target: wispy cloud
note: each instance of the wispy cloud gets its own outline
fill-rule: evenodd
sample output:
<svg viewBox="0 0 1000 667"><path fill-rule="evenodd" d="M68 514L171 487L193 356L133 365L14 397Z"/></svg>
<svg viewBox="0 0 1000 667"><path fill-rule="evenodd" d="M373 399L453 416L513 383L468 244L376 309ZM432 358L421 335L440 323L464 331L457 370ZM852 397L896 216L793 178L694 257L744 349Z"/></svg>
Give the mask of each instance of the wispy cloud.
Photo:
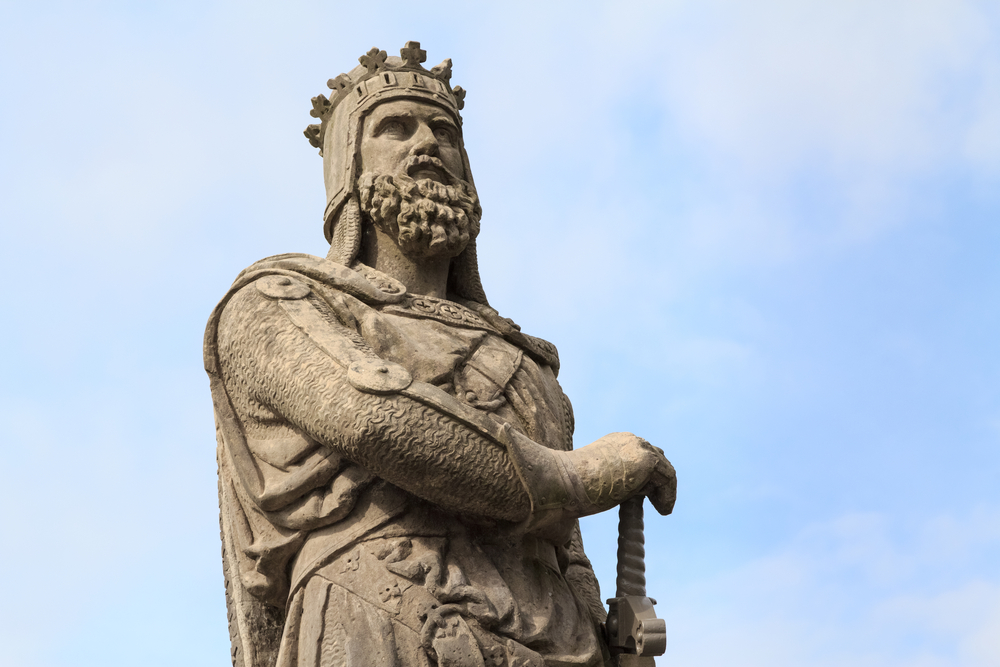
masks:
<svg viewBox="0 0 1000 667"><path fill-rule="evenodd" d="M678 664L714 666L724 664L782 667L853 665L880 667L950 666L955 667L993 667L1000 664L1000 571L981 568L1000 554L1000 510L983 508L963 516L941 515L907 527L880 514L853 514L810 526L784 547L717 577L684 585L679 593L668 591L666 580L650 584L669 594L667 608L676 638L670 658ZM960 576L967 567L979 572L979 576Z"/></svg>
<svg viewBox="0 0 1000 667"><path fill-rule="evenodd" d="M791 242L799 251L814 249L818 243L856 243L878 237L942 195L932 183L955 168L995 183L1000 152L997 96L1000 89L1000 45L995 8L978 2L930 0L921 2L753 3L676 3L606 16L622 40L614 73L621 76L623 89L636 91L655 86L658 94L645 97L672 119L663 132L661 149L667 156L681 147L696 152L701 176L691 200L717 202L714 209L694 208L686 219L702 249L763 259L786 256ZM635 31L626 29L641 16L645 27ZM630 69L625 61L655 63ZM635 40L636 31L649 39Z"/></svg>

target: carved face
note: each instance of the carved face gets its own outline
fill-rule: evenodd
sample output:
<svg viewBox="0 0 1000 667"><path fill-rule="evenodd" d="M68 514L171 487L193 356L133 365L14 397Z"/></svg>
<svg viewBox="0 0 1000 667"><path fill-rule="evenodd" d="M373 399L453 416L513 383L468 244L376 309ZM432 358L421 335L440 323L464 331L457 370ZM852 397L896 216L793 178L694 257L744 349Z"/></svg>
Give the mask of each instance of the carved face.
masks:
<svg viewBox="0 0 1000 667"><path fill-rule="evenodd" d="M457 257L479 232L479 222L482 211L474 188L466 181L459 129L448 112L430 103L399 99L378 105L365 122L360 148L361 174L358 180L359 205L363 216L396 241L406 256L419 260Z"/></svg>
<svg viewBox="0 0 1000 667"><path fill-rule="evenodd" d="M432 104L412 100L398 99L378 105L366 119L360 149L362 173L396 176L407 176L415 180L426 179L449 185L466 178L462 157L460 128L446 111ZM436 165L434 160L414 160L420 156L435 158L440 162Z"/></svg>

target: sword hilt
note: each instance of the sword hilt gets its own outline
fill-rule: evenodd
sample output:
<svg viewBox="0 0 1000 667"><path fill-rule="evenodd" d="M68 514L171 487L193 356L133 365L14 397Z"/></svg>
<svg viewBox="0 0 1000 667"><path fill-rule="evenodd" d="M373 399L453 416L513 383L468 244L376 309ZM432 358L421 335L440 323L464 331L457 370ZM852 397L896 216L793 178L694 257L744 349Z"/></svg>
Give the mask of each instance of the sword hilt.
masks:
<svg viewBox="0 0 1000 667"><path fill-rule="evenodd" d="M654 667L653 656L664 654L666 643L665 621L656 617L653 607L656 601L646 596L643 506L643 496L636 496L621 503L619 513L618 559L616 585L616 597L608 600L609 612L606 628L611 651L618 666L633 665L637 667Z"/></svg>
<svg viewBox="0 0 1000 667"><path fill-rule="evenodd" d="M635 596L646 597L643 503L643 496L636 496L621 503L619 510L619 529L617 562L616 597Z"/></svg>

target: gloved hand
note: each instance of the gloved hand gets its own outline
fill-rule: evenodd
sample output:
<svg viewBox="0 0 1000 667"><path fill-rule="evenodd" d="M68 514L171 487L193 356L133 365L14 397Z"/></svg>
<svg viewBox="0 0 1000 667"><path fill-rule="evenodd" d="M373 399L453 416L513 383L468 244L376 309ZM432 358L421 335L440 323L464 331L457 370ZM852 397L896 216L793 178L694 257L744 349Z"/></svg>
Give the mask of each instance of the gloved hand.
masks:
<svg viewBox="0 0 1000 667"><path fill-rule="evenodd" d="M587 514L605 511L636 495L647 496L656 510L662 515L671 514L676 496L676 471L665 456L663 450L653 446L647 441L631 433L620 432L609 434L582 448L566 453L567 460L572 465L580 479L588 500L594 511Z"/></svg>
<svg viewBox="0 0 1000 667"><path fill-rule="evenodd" d="M647 495L657 512L666 515L672 511L676 495L676 472L662 451L632 433L612 433L582 448L567 452L555 451L538 444L506 426L504 432L509 453L531 500L531 515L524 525L527 531L543 535L557 543L567 534L575 519L607 510L636 495Z"/></svg>

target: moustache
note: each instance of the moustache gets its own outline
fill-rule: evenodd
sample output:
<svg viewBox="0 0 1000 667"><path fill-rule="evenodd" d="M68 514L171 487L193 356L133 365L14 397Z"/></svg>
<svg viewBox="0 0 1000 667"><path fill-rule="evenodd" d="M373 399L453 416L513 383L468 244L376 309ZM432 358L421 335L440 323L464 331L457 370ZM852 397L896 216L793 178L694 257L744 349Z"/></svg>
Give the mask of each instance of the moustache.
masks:
<svg viewBox="0 0 1000 667"><path fill-rule="evenodd" d="M433 156L424 154L412 156L405 161L404 166L405 173L410 176L417 172L428 168L429 167L437 171L447 178L449 186L459 183L464 182L462 178L447 168L441 160Z"/></svg>

